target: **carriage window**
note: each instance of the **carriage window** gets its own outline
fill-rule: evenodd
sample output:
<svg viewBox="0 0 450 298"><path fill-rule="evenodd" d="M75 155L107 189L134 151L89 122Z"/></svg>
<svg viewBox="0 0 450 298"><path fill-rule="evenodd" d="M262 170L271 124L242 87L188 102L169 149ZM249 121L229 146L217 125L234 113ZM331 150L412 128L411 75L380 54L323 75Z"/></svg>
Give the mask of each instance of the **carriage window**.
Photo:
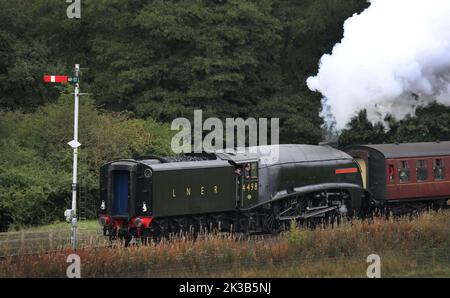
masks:
<svg viewBox="0 0 450 298"><path fill-rule="evenodd" d="M426 181L427 179L427 165L425 160L417 160L416 163L416 173L417 181Z"/></svg>
<svg viewBox="0 0 450 298"><path fill-rule="evenodd" d="M389 182L392 182L390 183L394 182L395 177L394 166L393 164L389 164L388 169Z"/></svg>
<svg viewBox="0 0 450 298"><path fill-rule="evenodd" d="M445 177L445 167L444 160L440 159L435 159L434 162L434 179L437 180L443 180Z"/></svg>
<svg viewBox="0 0 450 298"><path fill-rule="evenodd" d="M409 165L408 161L399 161L398 165L399 177L400 183L404 183L410 181L410 178Z"/></svg>

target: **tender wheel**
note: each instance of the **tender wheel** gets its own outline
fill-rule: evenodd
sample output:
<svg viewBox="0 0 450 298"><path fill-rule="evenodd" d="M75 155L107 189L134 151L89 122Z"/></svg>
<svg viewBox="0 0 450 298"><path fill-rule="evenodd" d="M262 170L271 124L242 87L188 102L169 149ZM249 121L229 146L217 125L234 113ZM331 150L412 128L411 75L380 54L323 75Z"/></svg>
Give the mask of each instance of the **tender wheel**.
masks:
<svg viewBox="0 0 450 298"><path fill-rule="evenodd" d="M127 247L131 244L130 243L133 238L131 234L127 233L125 233L124 238L125 243L125 247Z"/></svg>

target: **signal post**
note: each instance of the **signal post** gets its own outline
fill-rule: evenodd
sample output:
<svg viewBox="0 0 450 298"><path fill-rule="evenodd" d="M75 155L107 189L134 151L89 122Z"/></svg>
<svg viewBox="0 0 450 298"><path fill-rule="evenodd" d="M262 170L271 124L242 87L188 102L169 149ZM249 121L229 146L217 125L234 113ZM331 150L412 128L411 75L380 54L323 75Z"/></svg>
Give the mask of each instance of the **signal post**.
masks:
<svg viewBox="0 0 450 298"><path fill-rule="evenodd" d="M78 183L77 174L78 147L82 145L78 141L78 123L79 107L80 85L79 78L80 72L80 68L79 64L75 64L72 78L65 75L44 75L44 83L54 83L65 84L70 83L74 85L74 136L73 140L68 143L73 149L73 167L72 190L72 200L71 209L66 210L64 213L66 220L71 222L71 229L72 233L71 240L72 249L76 249L77 245L77 198Z"/></svg>

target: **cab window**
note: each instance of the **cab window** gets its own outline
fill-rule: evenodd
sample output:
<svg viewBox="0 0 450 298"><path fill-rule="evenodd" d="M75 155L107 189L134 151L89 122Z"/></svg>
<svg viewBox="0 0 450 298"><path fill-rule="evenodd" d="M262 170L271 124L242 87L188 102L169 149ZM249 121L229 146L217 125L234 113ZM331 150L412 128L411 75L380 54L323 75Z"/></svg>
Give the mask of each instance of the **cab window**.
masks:
<svg viewBox="0 0 450 298"><path fill-rule="evenodd" d="M444 160L442 159L435 159L434 162L434 168L433 166L434 174L434 179L437 180L441 180L445 179L445 167Z"/></svg>
<svg viewBox="0 0 450 298"><path fill-rule="evenodd" d="M254 163L251 163L251 178L253 179L257 179L258 177L258 165L255 161Z"/></svg>
<svg viewBox="0 0 450 298"><path fill-rule="evenodd" d="M417 160L416 163L416 173L417 181L425 181L428 179L427 167L426 160Z"/></svg>
<svg viewBox="0 0 450 298"><path fill-rule="evenodd" d="M408 161L399 161L398 165L399 179L400 183L405 183L410 181L410 174L409 165Z"/></svg>
<svg viewBox="0 0 450 298"><path fill-rule="evenodd" d="M251 177L250 178L251 172L251 167L250 163L248 163L244 165L244 178L246 179L250 179Z"/></svg>
<svg viewBox="0 0 450 298"><path fill-rule="evenodd" d="M253 163L248 163L244 165L244 178L247 179L257 179L258 177L258 170L257 163L255 162Z"/></svg>

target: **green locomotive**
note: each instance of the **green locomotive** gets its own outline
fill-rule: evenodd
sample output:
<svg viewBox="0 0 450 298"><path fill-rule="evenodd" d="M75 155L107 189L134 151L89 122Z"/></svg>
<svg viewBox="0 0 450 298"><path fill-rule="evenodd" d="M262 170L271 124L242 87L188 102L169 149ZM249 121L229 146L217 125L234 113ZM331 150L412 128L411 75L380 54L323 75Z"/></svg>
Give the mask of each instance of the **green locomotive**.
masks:
<svg viewBox="0 0 450 298"><path fill-rule="evenodd" d="M224 151L206 154L189 154L181 157L167 158L150 156L129 160L119 160L110 162L102 166L100 182L100 222L104 228L104 233L112 239L119 238L124 239L126 244L134 237L140 237L145 241L150 238L158 239L182 231L198 232L204 229L247 233L272 233L286 228L290 221L320 220L343 216L352 216L354 212L362 210L365 198L359 166L348 154L328 146L298 145L273 145L247 148L242 152L238 151L230 152Z"/></svg>

